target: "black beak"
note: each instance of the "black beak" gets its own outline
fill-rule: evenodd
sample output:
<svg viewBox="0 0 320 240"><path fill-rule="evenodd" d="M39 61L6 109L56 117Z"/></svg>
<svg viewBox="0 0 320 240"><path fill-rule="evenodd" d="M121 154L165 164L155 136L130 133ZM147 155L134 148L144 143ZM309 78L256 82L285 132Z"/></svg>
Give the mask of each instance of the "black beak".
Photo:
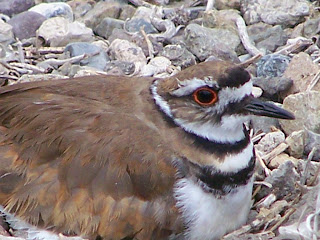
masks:
<svg viewBox="0 0 320 240"><path fill-rule="evenodd" d="M247 111L252 114L260 116L265 116L270 117L283 119L287 119L291 120L295 118L294 114L271 103L265 102L256 98L252 98L249 103L246 104L244 108Z"/></svg>

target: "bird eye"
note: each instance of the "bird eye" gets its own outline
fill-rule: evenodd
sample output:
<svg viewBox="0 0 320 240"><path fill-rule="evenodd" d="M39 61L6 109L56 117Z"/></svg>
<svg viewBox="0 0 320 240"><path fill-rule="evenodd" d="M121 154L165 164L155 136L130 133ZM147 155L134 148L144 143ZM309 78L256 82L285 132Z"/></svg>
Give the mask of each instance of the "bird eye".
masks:
<svg viewBox="0 0 320 240"><path fill-rule="evenodd" d="M218 99L217 92L211 89L206 87L204 87L197 89L192 95L195 102L202 106L208 106L214 104L217 100Z"/></svg>

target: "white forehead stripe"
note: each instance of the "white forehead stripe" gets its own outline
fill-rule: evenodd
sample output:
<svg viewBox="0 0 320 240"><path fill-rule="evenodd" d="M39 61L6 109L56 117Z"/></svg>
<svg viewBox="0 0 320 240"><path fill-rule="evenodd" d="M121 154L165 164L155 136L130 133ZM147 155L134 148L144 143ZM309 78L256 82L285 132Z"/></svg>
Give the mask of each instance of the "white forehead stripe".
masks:
<svg viewBox="0 0 320 240"><path fill-rule="evenodd" d="M235 87L232 88L228 87L224 88L219 91L218 97L218 101L219 101L217 105L215 105L217 112L218 113L222 113L225 109L227 105L231 103L240 101L247 96L251 95L252 93L252 87L253 89L252 81L249 81L237 88Z"/></svg>
<svg viewBox="0 0 320 240"><path fill-rule="evenodd" d="M177 96L178 97L190 95L192 93L197 89L204 86L212 87L215 85L215 81L214 83L211 76L210 78L209 76L202 79L195 78L191 79L188 79L183 81L179 81L178 79L179 84L179 88L171 93L173 96Z"/></svg>

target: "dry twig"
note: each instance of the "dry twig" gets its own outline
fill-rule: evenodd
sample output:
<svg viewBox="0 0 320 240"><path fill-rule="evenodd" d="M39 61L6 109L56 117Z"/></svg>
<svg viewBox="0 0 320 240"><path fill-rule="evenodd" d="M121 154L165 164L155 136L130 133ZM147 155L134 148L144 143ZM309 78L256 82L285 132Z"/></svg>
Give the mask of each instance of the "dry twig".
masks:
<svg viewBox="0 0 320 240"><path fill-rule="evenodd" d="M144 26L143 25L140 29L141 34L142 34L145 39L146 43L147 43L149 56L148 58L150 59L154 58L154 50L153 45L151 41L148 36L144 30Z"/></svg>

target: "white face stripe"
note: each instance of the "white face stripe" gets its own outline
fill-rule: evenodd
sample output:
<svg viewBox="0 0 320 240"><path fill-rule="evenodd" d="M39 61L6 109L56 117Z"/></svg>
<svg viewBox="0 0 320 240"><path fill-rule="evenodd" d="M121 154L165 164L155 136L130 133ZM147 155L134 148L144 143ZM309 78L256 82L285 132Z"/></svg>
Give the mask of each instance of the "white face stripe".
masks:
<svg viewBox="0 0 320 240"><path fill-rule="evenodd" d="M217 84L214 81L213 83L212 77L208 77L210 76L206 77L205 76L204 80L196 78L190 79L189 79L182 81L177 80L179 83L179 88L171 93L171 95L178 97L190 95L192 93L197 89L204 86L212 87Z"/></svg>
<svg viewBox="0 0 320 240"><path fill-rule="evenodd" d="M236 154L230 154L225 157L223 162L220 164L216 166L216 168L223 172L236 172L246 167L253 156L253 144L250 140L250 142L247 147L243 149L243 150Z"/></svg>
<svg viewBox="0 0 320 240"><path fill-rule="evenodd" d="M237 88L235 87L232 88L228 87L221 89L218 94L218 105L214 105L213 107L216 107L217 113L222 113L227 105L231 103L240 101L247 96L251 95L253 86L252 81L249 81Z"/></svg>
<svg viewBox="0 0 320 240"><path fill-rule="evenodd" d="M172 118L173 117L172 114L171 110L168 104L157 92L157 85L159 80L157 80L152 84L151 89L151 91L154 99L156 103L164 113L168 116Z"/></svg>

